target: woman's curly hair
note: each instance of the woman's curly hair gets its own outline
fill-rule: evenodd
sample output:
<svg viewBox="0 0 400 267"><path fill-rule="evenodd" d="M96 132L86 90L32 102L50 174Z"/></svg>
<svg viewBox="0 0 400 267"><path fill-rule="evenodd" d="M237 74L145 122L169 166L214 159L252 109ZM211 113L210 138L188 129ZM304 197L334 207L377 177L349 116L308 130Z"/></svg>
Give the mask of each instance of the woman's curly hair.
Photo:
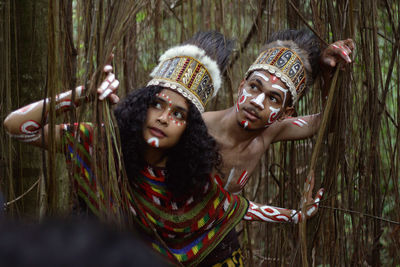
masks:
<svg viewBox="0 0 400 267"><path fill-rule="evenodd" d="M198 195L209 180L208 177L212 171L214 166L218 166L220 162L220 156L217 149L216 142L208 133L206 126L199 111L191 102L187 101L189 107L186 128L179 141L176 145L168 150L166 168L167 172L166 177L166 186L175 198L181 199L189 195ZM132 92L115 108L115 115L118 123L125 168L129 179L134 179L147 163L144 160L144 151L147 145L143 137L143 127L146 120L147 112L150 105L155 99L155 95L164 88L158 86L149 86Z"/></svg>

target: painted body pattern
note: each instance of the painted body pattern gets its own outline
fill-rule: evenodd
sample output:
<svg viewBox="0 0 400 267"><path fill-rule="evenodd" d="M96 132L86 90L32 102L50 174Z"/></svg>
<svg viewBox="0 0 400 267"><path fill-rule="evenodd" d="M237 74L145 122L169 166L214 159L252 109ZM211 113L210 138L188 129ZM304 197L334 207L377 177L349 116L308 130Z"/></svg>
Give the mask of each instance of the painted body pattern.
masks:
<svg viewBox="0 0 400 267"><path fill-rule="evenodd" d="M40 128L42 126L37 122L32 120L28 120L21 125L20 130L23 133L29 135L36 134Z"/></svg>
<svg viewBox="0 0 400 267"><path fill-rule="evenodd" d="M237 184L238 184L242 187L245 187L243 186L247 183L249 176L247 170L243 171L243 172L239 178Z"/></svg>
<svg viewBox="0 0 400 267"><path fill-rule="evenodd" d="M307 213L307 216L310 216L314 214L317 210L319 206L320 200L322 199L323 191L321 191L318 195L316 199L315 200L314 204L308 209L306 213Z"/></svg>
<svg viewBox="0 0 400 267"><path fill-rule="evenodd" d="M302 119L298 119L294 121L291 123L297 126L302 128L303 127L309 124L304 120Z"/></svg>
<svg viewBox="0 0 400 267"><path fill-rule="evenodd" d="M57 103L55 107L57 111L63 109L70 108L72 105L72 103L70 99L64 99L66 100L62 100L58 103Z"/></svg>
<svg viewBox="0 0 400 267"><path fill-rule="evenodd" d="M259 220L267 222L288 222L292 220L292 217L282 213L278 208L270 206L259 206L256 204L250 201L250 205L246 214L244 217L245 220ZM280 210L284 210L286 209L282 209Z"/></svg>

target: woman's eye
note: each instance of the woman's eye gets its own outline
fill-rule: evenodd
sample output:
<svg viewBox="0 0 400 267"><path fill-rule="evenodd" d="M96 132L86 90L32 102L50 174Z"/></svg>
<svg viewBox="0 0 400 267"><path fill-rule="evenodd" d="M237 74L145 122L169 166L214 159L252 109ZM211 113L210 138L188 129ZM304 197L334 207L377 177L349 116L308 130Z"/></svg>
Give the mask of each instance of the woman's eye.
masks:
<svg viewBox="0 0 400 267"><path fill-rule="evenodd" d="M182 113L177 111L176 110L173 114L175 118L180 119L180 120L184 118Z"/></svg>
<svg viewBox="0 0 400 267"><path fill-rule="evenodd" d="M157 102L155 102L151 105L155 108L158 109L162 109L162 107L161 103Z"/></svg>

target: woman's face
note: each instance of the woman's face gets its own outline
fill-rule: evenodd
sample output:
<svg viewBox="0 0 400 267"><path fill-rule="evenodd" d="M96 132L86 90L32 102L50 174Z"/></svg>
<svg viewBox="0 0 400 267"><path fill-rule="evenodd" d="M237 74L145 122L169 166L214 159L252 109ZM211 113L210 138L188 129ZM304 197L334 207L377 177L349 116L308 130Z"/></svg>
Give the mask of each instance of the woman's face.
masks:
<svg viewBox="0 0 400 267"><path fill-rule="evenodd" d="M154 102L150 104L147 114L147 118L143 130L143 136L145 140L151 147L160 148L170 148L176 145L186 128L186 122L188 114L189 106L185 98L178 93L167 89L164 89L156 94Z"/></svg>

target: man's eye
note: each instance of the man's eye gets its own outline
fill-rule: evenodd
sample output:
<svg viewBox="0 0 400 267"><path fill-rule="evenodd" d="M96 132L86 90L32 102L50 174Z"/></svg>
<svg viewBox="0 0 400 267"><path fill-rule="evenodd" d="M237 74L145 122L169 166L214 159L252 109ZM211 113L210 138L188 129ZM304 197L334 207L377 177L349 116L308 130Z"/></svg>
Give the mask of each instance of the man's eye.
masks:
<svg viewBox="0 0 400 267"><path fill-rule="evenodd" d="M250 84L250 88L253 90L258 90L258 87L256 85L252 84Z"/></svg>
<svg viewBox="0 0 400 267"><path fill-rule="evenodd" d="M277 98L273 97L275 96L271 96L269 97L272 102L277 103Z"/></svg>

